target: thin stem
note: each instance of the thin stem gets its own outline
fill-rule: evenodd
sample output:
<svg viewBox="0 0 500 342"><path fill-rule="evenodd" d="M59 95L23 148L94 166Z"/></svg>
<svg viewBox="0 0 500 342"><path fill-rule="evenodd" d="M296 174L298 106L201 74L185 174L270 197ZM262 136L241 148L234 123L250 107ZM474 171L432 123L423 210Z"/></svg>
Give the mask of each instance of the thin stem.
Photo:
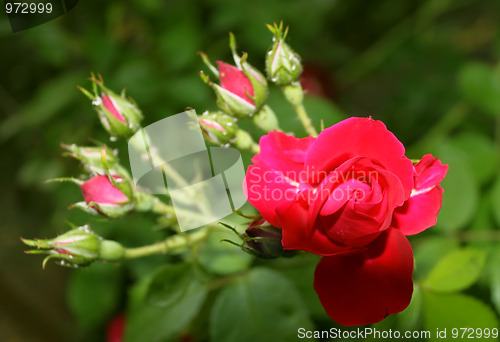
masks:
<svg viewBox="0 0 500 342"><path fill-rule="evenodd" d="M168 254L166 253L176 254L197 243L205 239L208 233L208 229L203 229L191 234L180 234L172 236L161 242L158 242L150 245L133 248L129 248L125 249L124 258L129 259L138 258L155 254Z"/></svg>
<svg viewBox="0 0 500 342"><path fill-rule="evenodd" d="M297 114L297 115L303 126L308 134L314 136L315 138L318 134L316 130L312 124L310 117L309 117L305 108L303 104L301 103L302 104L292 106L294 109Z"/></svg>

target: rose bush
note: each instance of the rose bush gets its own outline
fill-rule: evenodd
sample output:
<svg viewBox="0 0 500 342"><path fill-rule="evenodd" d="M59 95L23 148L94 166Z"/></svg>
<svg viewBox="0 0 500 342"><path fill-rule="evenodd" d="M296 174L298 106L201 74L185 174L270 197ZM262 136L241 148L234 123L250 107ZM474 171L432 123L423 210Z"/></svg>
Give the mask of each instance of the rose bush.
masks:
<svg viewBox="0 0 500 342"><path fill-rule="evenodd" d="M411 246L405 236L418 233L435 224L443 191L439 184L446 174L447 167L428 154L415 166L405 155L404 145L380 122L367 118L352 117L322 131L317 138L311 137L300 139L275 131L261 138L260 143L261 152L253 158L246 175L244 188L248 199L268 222L282 229L282 244L285 249L303 250L324 256L316 269L314 287L326 311L332 319L343 325L358 325L378 322L387 316L404 310L410 302L413 290L412 276L413 258Z"/></svg>

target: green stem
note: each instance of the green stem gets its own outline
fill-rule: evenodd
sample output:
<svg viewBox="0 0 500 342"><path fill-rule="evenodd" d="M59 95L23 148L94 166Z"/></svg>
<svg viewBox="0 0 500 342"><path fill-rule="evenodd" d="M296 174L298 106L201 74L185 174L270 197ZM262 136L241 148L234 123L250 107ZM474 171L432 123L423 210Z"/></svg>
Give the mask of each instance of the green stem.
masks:
<svg viewBox="0 0 500 342"><path fill-rule="evenodd" d="M208 233L208 229L203 229L191 234L180 234L172 236L161 242L158 242L150 245L133 248L129 248L125 249L124 258L128 259L132 259L157 254L177 254L183 251L188 247L193 245L205 239Z"/></svg>
<svg viewBox="0 0 500 342"><path fill-rule="evenodd" d="M306 110L303 104L302 103L298 105L294 105L293 107L296 113L303 126L308 134L314 136L315 138L318 134L316 130L312 124L312 122L309 116L308 115Z"/></svg>

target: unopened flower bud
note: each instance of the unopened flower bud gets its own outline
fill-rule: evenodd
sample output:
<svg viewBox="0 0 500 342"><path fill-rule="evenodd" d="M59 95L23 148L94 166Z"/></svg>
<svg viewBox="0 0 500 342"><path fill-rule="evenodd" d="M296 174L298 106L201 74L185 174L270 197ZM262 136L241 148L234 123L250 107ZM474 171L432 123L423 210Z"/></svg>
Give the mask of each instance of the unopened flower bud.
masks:
<svg viewBox="0 0 500 342"><path fill-rule="evenodd" d="M266 101L268 93L267 82L264 76L256 69L246 62L247 56L245 53L241 58L236 52L236 44L234 36L230 34L230 45L236 67L221 61L217 61L217 68L211 64L206 55L202 54L203 60L209 68L220 80L220 84L213 84L206 75L202 73L200 74L203 80L213 88L217 96L217 104L220 109L227 114L239 118L249 117L259 111Z"/></svg>
<svg viewBox="0 0 500 342"><path fill-rule="evenodd" d="M105 147L106 146L100 147L78 146L74 144L70 145L62 145L62 147L68 151L67 155L77 159L92 173L102 175L108 172L112 175L128 177L128 172L119 163L116 151Z"/></svg>
<svg viewBox="0 0 500 342"><path fill-rule="evenodd" d="M92 74L93 90L93 94L85 89L79 88L86 96L90 98L98 113L100 121L105 129L114 137L128 137L135 133L140 127L140 122L142 119L142 113L133 100L126 98L124 92L119 96L104 86L102 78L96 79Z"/></svg>
<svg viewBox="0 0 500 342"><path fill-rule="evenodd" d="M211 113L207 112L197 118L199 122L204 136L206 140L216 145L226 145L233 141L236 136L237 126L236 119L223 113L219 112L213 112Z"/></svg>
<svg viewBox="0 0 500 342"><path fill-rule="evenodd" d="M88 180L80 185L84 199L87 205L103 215L112 217L121 216L133 208L131 201L132 193L129 182L118 176L114 176L112 181L105 175L98 175Z"/></svg>
<svg viewBox="0 0 500 342"><path fill-rule="evenodd" d="M270 259L279 257L291 252L292 251L285 251L281 243L282 235L281 229L273 226L267 222L263 217L250 223L243 236L244 240L243 249L247 252L261 258Z"/></svg>
<svg viewBox="0 0 500 342"><path fill-rule="evenodd" d="M288 26L283 32L283 21L280 25L274 24L274 26L268 25L269 30L274 34L273 41L274 43L268 52L266 58L266 69L267 77L274 83L280 86L285 86L297 81L302 71L302 66L300 56L292 50L285 40L288 33Z"/></svg>
<svg viewBox="0 0 500 342"><path fill-rule="evenodd" d="M94 261L99 260L113 261L120 260L124 254L124 248L117 242L103 239L90 230L88 226L84 226L69 231L53 239L38 239L30 240L20 238L25 244L31 247L36 247L37 249L25 252L31 254L48 254L43 263L44 269L48 260L53 259L59 259L61 265L71 267L87 266Z"/></svg>

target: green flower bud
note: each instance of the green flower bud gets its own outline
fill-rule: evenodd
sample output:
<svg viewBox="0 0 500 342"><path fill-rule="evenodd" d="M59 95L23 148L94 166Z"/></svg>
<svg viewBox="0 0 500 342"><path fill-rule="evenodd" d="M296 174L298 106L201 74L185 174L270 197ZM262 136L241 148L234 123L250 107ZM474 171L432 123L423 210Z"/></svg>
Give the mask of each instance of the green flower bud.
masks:
<svg viewBox="0 0 500 342"><path fill-rule="evenodd" d="M100 121L105 129L114 137L128 137L135 133L140 127L140 122L143 118L142 113L133 100L125 97L124 90L120 96L116 94L104 86L102 78L96 79L92 73L91 81L93 82L93 94L90 92L80 87L79 88L86 96L90 98L98 113Z"/></svg>
<svg viewBox="0 0 500 342"><path fill-rule="evenodd" d="M82 266L86 266L94 261L99 260L113 261L120 260L124 254L124 248L116 242L103 239L91 231L88 226L84 226L69 231L53 239L34 239L36 240L20 239L27 245L38 249L27 251L25 252L29 254L48 254L43 263L43 269L49 259L58 259L60 265L76 268Z"/></svg>
<svg viewBox="0 0 500 342"><path fill-rule="evenodd" d="M290 46L285 41L288 31L288 27L283 31L283 22L281 22L279 26L275 23L274 26L268 25L269 30L274 34L273 41L274 43L268 52L266 58L266 69L267 77L274 83L280 86L288 85L294 82L297 82L300 75L303 69L302 66L300 56L292 50Z"/></svg>
<svg viewBox="0 0 500 342"><path fill-rule="evenodd" d="M199 122L204 136L207 141L216 145L226 145L232 142L235 138L237 129L238 129L236 119L223 113L219 112L206 112L197 118Z"/></svg>
<svg viewBox="0 0 500 342"><path fill-rule="evenodd" d="M251 254L260 258L269 259L276 258L282 256L290 256L296 253L293 251L285 251L281 243L282 237L282 233L281 229L273 226L267 222L264 218L260 218L251 222L242 237L244 242L242 246L243 250Z"/></svg>
<svg viewBox="0 0 500 342"><path fill-rule="evenodd" d="M63 145L61 146L69 152L65 154L79 160L91 173L100 175L109 173L114 176L120 176L126 178L131 178L125 168L119 164L117 153L117 151L105 147L107 146L98 147L78 146L74 144L70 145L61 144Z"/></svg>

